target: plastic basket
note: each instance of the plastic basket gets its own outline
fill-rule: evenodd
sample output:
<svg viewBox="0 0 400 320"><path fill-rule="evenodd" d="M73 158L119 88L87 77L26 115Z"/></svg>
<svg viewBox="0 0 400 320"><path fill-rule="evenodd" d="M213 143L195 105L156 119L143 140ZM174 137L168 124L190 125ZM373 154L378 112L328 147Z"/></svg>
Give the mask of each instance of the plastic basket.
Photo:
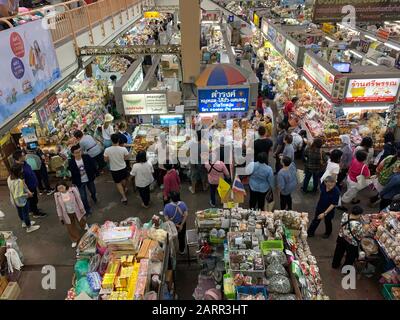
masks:
<svg viewBox="0 0 400 320"><path fill-rule="evenodd" d="M262 241L260 245L261 247L262 254L265 255L269 252L275 250L279 251L283 251L284 247L283 241L281 240L265 240L267 241Z"/></svg>
<svg viewBox="0 0 400 320"><path fill-rule="evenodd" d="M395 287L400 287L400 284L384 284L382 289L382 293L383 295L386 300L395 300L393 295L391 291L392 288Z"/></svg>
<svg viewBox="0 0 400 320"><path fill-rule="evenodd" d="M236 289L236 294L237 300L241 300L239 299L241 295L255 295L259 293L262 293L265 298L265 300L268 300L268 294L267 289L263 286L237 286Z"/></svg>

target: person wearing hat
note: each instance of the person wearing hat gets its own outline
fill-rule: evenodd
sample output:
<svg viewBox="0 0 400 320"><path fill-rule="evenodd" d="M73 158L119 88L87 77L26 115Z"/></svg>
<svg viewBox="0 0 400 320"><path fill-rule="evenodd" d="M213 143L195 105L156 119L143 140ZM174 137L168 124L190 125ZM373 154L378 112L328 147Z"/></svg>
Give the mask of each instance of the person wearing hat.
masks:
<svg viewBox="0 0 400 320"><path fill-rule="evenodd" d="M111 135L114 134L114 129L112 123L112 122L114 119L114 118L110 113L106 114L104 119L104 123L102 126L102 135L104 142L103 141L104 147L105 148L112 146Z"/></svg>
<svg viewBox="0 0 400 320"><path fill-rule="evenodd" d="M344 255L346 255L344 265L352 265L358 257L358 252L359 244L363 236L363 232L362 223L360 222L360 218L363 213L363 209L359 206L354 206L350 214L344 211L341 221L341 227L340 227L333 259L332 264L332 268L336 269L340 267L342 260Z"/></svg>

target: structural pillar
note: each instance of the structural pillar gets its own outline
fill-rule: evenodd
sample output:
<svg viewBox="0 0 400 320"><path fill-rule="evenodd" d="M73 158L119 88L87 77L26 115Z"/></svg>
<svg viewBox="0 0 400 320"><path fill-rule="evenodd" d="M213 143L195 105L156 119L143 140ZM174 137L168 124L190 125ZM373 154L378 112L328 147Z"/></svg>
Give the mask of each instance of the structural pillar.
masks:
<svg viewBox="0 0 400 320"><path fill-rule="evenodd" d="M183 78L183 83L192 83L196 80L200 73L200 62L201 58L200 43L200 0L179 0L179 4L180 10L179 15L181 23L180 25L181 37Z"/></svg>

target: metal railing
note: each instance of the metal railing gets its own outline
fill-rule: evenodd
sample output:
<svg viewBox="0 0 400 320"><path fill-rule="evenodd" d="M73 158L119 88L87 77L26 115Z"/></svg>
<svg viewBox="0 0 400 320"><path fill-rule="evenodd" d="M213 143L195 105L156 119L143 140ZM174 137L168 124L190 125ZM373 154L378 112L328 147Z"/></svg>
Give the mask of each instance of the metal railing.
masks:
<svg viewBox="0 0 400 320"><path fill-rule="evenodd" d="M47 6L11 17L4 18L0 18L0 23L7 24L11 29L13 26L9 20L15 18L24 17L37 13L54 12L54 14L47 17L49 25L52 25L51 32L53 41L55 46L62 41L71 38L77 49L77 44L76 40L77 34L85 30L89 31L90 44L94 44L93 33L93 29L95 25L100 24L102 29L103 36L105 36L105 30L104 25L106 20L111 18L111 24L114 31L117 24L123 25L123 14L125 13L128 20L134 15L134 11L133 7L139 3L145 2L142 0L100 0L91 4L87 4L82 0L74 0L54 5Z"/></svg>

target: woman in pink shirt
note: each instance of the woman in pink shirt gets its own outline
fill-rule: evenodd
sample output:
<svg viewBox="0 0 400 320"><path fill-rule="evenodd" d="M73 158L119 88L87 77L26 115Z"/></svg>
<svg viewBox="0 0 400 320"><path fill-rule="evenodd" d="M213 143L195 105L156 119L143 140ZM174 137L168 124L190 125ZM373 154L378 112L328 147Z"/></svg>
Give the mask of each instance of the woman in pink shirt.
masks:
<svg viewBox="0 0 400 320"><path fill-rule="evenodd" d="M208 181L210 185L210 203L211 207L215 207L216 205L216 193L220 178L224 178L225 177L229 178L231 176L230 175L227 168L223 162L219 160L214 163L211 163L211 161L207 164L205 164L205 167L208 173Z"/></svg>
<svg viewBox="0 0 400 320"><path fill-rule="evenodd" d="M164 167L167 171L163 179L163 183L164 187L163 192L164 201L164 205L168 204L170 201L170 193L174 191L179 193L180 191L180 184L181 184L179 176L177 172L170 163L165 163Z"/></svg>
<svg viewBox="0 0 400 320"><path fill-rule="evenodd" d="M357 184L357 176L362 175L366 178L370 178L370 172L368 166L365 162L367 160L368 154L364 151L361 150L356 152L355 156L352 161L349 168L347 180L347 189L346 193L342 197L342 202L347 203L351 202L352 204L356 204L360 202L360 200L355 200L356 197L359 190Z"/></svg>

